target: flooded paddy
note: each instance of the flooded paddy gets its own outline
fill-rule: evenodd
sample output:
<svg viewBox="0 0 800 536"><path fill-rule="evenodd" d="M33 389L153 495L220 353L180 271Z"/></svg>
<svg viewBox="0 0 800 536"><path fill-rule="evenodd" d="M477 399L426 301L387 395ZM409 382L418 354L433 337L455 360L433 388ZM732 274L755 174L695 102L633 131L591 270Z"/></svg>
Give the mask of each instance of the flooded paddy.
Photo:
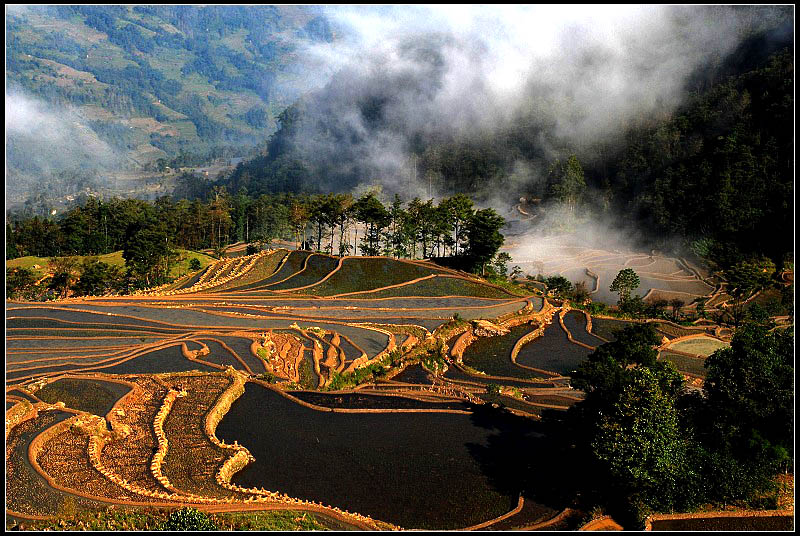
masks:
<svg viewBox="0 0 800 536"><path fill-rule="evenodd" d="M430 402L402 396L388 395L378 395L343 393L323 393L311 391L296 391L288 394L303 401L319 406L330 408L359 409L441 409L468 410L468 404L459 402Z"/></svg>
<svg viewBox="0 0 800 536"><path fill-rule="evenodd" d="M697 273L679 259L662 255L655 252L645 253L619 249L619 244L602 246L587 243L585 239L574 235L554 235L546 237L520 237L513 240L504 248L511 254L515 265L519 265L525 274L533 276L540 274L545 276L562 275L575 284L584 283L593 300L615 305L619 297L609 287L618 273L625 268L632 268L640 278L640 286L632 292L643 297L649 293L665 295L680 296L687 303L698 297L710 294L715 289L699 277Z"/></svg>
<svg viewBox="0 0 800 536"><path fill-rule="evenodd" d="M524 324L510 329L510 333L505 335L492 337L480 337L467 347L463 355L463 364L492 376L506 376L523 379L531 379L542 376L532 371L516 366L511 360L511 351L518 339L535 329L530 325Z"/></svg>
<svg viewBox="0 0 800 536"><path fill-rule="evenodd" d="M392 380L403 383L430 385L434 384L429 373L419 364L415 364L407 367L401 372L394 376Z"/></svg>
<svg viewBox="0 0 800 536"><path fill-rule="evenodd" d="M542 383L530 381L516 381L512 379L501 379L489 378L478 375L469 374L458 367L454 365L449 367L443 376L444 378L463 382L468 382L486 385L492 384L523 388L544 388L553 387L552 383ZM548 378L543 374L538 374L533 371L525 371L532 378Z"/></svg>
<svg viewBox="0 0 800 536"><path fill-rule="evenodd" d="M255 373L263 372L265 370L263 361L252 353L251 346L254 339L245 337L229 336L220 336L214 337L222 341L236 353L251 369Z"/></svg>
<svg viewBox="0 0 800 536"><path fill-rule="evenodd" d="M256 460L233 477L233 482L245 486L261 486L300 498L318 501L365 514L409 528L457 529L479 523L504 514L516 506L521 484L517 468L506 461L535 458L536 451L529 419L524 427L517 421L490 416L440 413L386 413L346 414L318 411L301 406L260 385L248 383L245 393L233 405L217 429L217 436L229 442L237 441L248 448ZM498 441L508 434L514 435L514 441Z"/></svg>
<svg viewBox="0 0 800 536"><path fill-rule="evenodd" d="M58 366L48 367L33 368L26 370L22 370L6 371L6 383L8 384L17 383L29 377L36 376L56 375L56 373L73 371L87 366L85 365L56 365Z"/></svg>
<svg viewBox="0 0 800 536"><path fill-rule="evenodd" d="M99 338L88 340L81 338L68 338L68 337L48 339L44 338L31 339L6 337L6 348L15 352L30 351L44 351L48 350L57 351L62 348L71 349L96 349L99 347L127 347L141 343L145 344L164 339L161 337L128 335L120 338Z"/></svg>
<svg viewBox="0 0 800 536"><path fill-rule="evenodd" d="M546 327L543 336L525 344L521 349L517 357L517 363L524 365L562 374L568 374L579 365L593 351L569 341L566 334L556 319Z"/></svg>
<svg viewBox="0 0 800 536"><path fill-rule="evenodd" d="M604 341L587 331L587 320L585 314L581 311L572 310L567 313L563 319L564 324L571 334L574 339L590 346L598 346L604 343Z"/></svg>
<svg viewBox="0 0 800 536"><path fill-rule="evenodd" d="M207 361L222 366L231 366L236 369L240 370L244 370L242 363L237 360L233 354L215 339L198 338L197 341L207 346L209 350L209 354L200 357L203 361Z"/></svg>
<svg viewBox="0 0 800 536"><path fill-rule="evenodd" d="M604 318L592 317L592 333L597 336L610 341L616 340L616 332L634 324L634 322L619 320Z"/></svg>
<svg viewBox="0 0 800 536"><path fill-rule="evenodd" d="M180 344L148 352L112 366L99 369L100 372L112 374L145 374L192 371L192 370L210 372L218 370L209 366L186 359L182 353Z"/></svg>

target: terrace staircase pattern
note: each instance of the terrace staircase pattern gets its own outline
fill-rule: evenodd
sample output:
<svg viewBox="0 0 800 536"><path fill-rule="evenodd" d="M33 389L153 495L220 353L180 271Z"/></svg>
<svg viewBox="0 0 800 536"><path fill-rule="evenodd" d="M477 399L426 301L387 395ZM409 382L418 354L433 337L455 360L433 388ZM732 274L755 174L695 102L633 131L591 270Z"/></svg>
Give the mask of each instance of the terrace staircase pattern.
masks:
<svg viewBox="0 0 800 536"><path fill-rule="evenodd" d="M505 404L512 413L536 419L544 408L564 410L583 396L569 387L565 374L515 363L520 350L538 342L549 324L563 333L568 347L591 351L592 318L587 315L585 327L564 320L570 309L567 304L556 306L540 295L519 296L461 272L435 266L431 262L352 257L337 258L309 252L276 250L219 261L176 282L132 295L66 299L51 303L7 302L6 463L7 512L31 519L56 515L67 498L80 510L98 509L110 504L172 508L188 504L211 511L290 509L333 517L348 527L370 530L393 527L366 516L265 489L235 485L235 474L254 460L245 445L223 443L216 436L216 427L250 382L262 384L298 404L322 411L342 413L418 412L469 413L483 403ZM523 334L507 340L507 366L524 373L518 377L484 374L462 363L465 353L484 336L489 325ZM124 385L105 416L42 401L37 395L42 388L63 379L88 385L89 398L103 399L103 382ZM291 393L305 382L304 389L353 394L382 402L375 407L324 407L306 402ZM358 378L363 370L376 371L376 378L342 391L332 391L334 381ZM683 336L716 331L714 325L682 329L665 323L662 329ZM490 528L512 522L515 513L480 524ZM499 393L489 394L490 383L499 386ZM399 376L410 365L416 373ZM369 276L355 281L353 273Z"/></svg>

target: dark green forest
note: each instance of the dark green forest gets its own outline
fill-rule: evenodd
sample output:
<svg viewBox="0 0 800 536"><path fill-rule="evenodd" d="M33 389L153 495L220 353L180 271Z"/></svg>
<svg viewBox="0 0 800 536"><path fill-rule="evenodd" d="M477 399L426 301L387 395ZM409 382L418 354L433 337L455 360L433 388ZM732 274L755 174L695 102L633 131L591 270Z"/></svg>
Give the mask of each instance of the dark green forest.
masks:
<svg viewBox="0 0 800 536"><path fill-rule="evenodd" d="M505 136L518 136L518 144L489 138L484 146L475 142L430 146L418 156L421 173L435 172L447 193L470 192L479 200L499 188L512 200L521 194L541 197L545 203L567 204L572 211L615 215L620 224L648 230L653 244L679 237L683 246L724 270L747 258L769 257L778 268L793 260L793 56L787 49L770 56L759 67L742 74L728 76L699 93L674 114L627 131L622 149L606 159L582 158L582 152L549 163L547 181L534 188L514 190L503 182L511 161L519 157L527 143L535 151L532 139L524 140L522 128ZM281 115L281 128L267 140L266 155L241 163L230 176L213 183L187 173L179 178L175 195L151 204L135 200L100 200L91 198L56 219L13 212L7 219L7 257L101 254L123 249L126 230L134 221L160 220L176 246L188 249L218 248L230 242L287 238L339 255L356 252L408 257L457 256L467 242L465 224L471 215L453 216L459 211L473 214L472 201L461 195L434 201L396 199L386 205L374 196L356 200L348 193L361 177L355 165L350 177L341 177L340 194L324 194L327 185L297 153L294 130L303 120L299 106L288 107ZM343 239L356 220L369 227L363 246ZM489 174L497 177L497 183L477 180Z"/></svg>
<svg viewBox="0 0 800 536"><path fill-rule="evenodd" d="M753 253L766 254L779 263L790 250L794 233L793 218L794 140L793 136L794 80L792 52L785 50L769 58L766 65L742 75L731 77L695 98L693 102L667 121L629 134L623 156L612 163L613 169L599 186L609 191L617 207L657 234L678 235L686 238L700 255L717 257L724 264L731 264L742 254Z"/></svg>
<svg viewBox="0 0 800 536"><path fill-rule="evenodd" d="M219 187L207 201L182 199L178 201L166 196L153 202L131 199L100 200L91 197L55 221L37 216L18 219L6 226L6 259L25 256L70 258L100 255L122 250L127 273L117 273L107 266L96 266L90 262L81 272L93 279L91 284L78 280L74 291L85 294L107 291L114 287L121 289L147 287L165 282L178 248L190 250L212 249L220 257L228 244L240 241L248 242L248 255L257 252L277 238L291 240L301 248L337 255L384 255L396 258L436 258L470 271L484 271L504 242L501 231L506 221L492 209L476 209L468 196L458 195L441 200L438 204L416 198L406 204L397 197L387 207L372 191L356 199L350 194L299 195L285 194L250 196L242 192L232 196ZM36 293L33 274L26 270L8 268L7 273L7 292L8 296L48 297ZM58 268L51 284L59 287L64 295L71 286L71 273L78 271L77 261L60 272Z"/></svg>
<svg viewBox="0 0 800 536"><path fill-rule="evenodd" d="M716 351L706 360L707 378L702 392L687 390L683 379L670 362L657 360L658 337L650 325L632 325L617 333L617 341L599 346L571 375L571 384L586 393L586 399L563 414L553 413L547 417L558 430L565 430L563 442L553 448L570 454L562 465L574 477L561 479L579 483L580 494L585 503L601 505L627 528L641 528L646 516L653 512L690 511L704 504L738 504L754 508L775 509L774 476L791 469L793 457L793 366L794 340L791 330L773 330L770 322L749 322L736 331L730 347Z"/></svg>

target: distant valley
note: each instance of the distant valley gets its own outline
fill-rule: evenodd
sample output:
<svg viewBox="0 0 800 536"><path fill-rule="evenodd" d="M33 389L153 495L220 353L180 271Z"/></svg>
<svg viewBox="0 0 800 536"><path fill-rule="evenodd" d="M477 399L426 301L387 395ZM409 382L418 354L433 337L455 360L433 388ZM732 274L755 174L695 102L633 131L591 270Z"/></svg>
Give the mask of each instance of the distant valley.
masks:
<svg viewBox="0 0 800 536"><path fill-rule="evenodd" d="M302 66L302 47L335 38L320 8L308 6L274 6L229 8L180 6L77 6L17 7L7 11L7 119L8 197L21 202L31 189L42 183L73 183L59 176L68 171L94 180L89 190L110 187L116 195L130 196L127 185L114 185L120 171L145 173L166 167L198 167L219 158L243 156L276 129L276 116L302 93L314 85L315 73ZM136 197L148 197L144 183L134 190Z"/></svg>

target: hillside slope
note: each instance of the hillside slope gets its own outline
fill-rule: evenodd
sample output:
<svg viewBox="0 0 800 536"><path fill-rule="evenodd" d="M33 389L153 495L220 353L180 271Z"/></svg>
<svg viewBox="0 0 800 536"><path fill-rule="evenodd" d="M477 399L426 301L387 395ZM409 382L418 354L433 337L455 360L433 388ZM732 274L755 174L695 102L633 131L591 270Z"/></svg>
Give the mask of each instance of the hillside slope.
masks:
<svg viewBox="0 0 800 536"><path fill-rule="evenodd" d="M265 138L275 128L277 115L310 85L299 63L298 49L309 43L330 41L334 36L319 8L311 6L244 6L233 8L218 6L75 6L16 7L6 12L7 100L16 113L7 142L11 174L23 175L68 168L104 167L138 169L161 158L188 166L200 164L206 157L226 156L225 147L241 152ZM41 151L44 133L65 143L70 150L60 156ZM48 133L26 130L24 125L46 120Z"/></svg>

